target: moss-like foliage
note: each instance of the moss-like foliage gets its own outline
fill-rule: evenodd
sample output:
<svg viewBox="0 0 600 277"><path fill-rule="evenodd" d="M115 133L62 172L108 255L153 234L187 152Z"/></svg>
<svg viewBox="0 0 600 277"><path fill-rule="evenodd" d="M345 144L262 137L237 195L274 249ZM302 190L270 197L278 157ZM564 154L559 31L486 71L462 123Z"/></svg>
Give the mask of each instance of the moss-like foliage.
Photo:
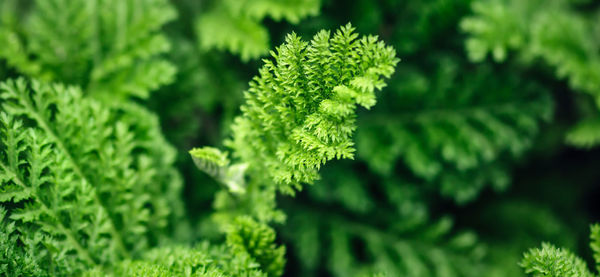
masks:
<svg viewBox="0 0 600 277"><path fill-rule="evenodd" d="M285 43L272 52L274 61L266 60L258 75L250 82L250 88L244 93L246 101L241 108L243 114L235 119L232 128L233 137L225 143L231 150L236 163L219 170L228 172L235 166L237 173L245 171L250 180L247 184L227 185L229 189L244 187L244 195L233 196L227 193L219 193L214 206L223 213L216 216L226 223L238 214L248 214L262 221L283 220L283 214L274 208L275 191L293 194L305 184L311 184L319 178L318 171L321 166L331 159L353 158L355 150L352 135L356 127L356 106L371 108L375 103L375 90L381 90L385 85L384 80L390 77L397 62L394 49L373 36L358 37L352 26L348 24L332 34L328 31L321 31L308 43L293 33L287 36ZM215 176L205 164L218 164L220 159L216 159L206 147L190 152L200 168Z"/></svg>

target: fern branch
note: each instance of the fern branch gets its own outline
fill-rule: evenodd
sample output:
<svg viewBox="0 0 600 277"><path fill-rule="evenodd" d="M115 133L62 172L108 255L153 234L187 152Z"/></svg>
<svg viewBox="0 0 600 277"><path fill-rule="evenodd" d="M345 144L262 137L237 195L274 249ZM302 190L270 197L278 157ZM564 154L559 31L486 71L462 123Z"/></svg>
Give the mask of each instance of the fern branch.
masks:
<svg viewBox="0 0 600 277"><path fill-rule="evenodd" d="M28 187L23 180L21 180L17 173L11 170L9 166L0 161L0 166L5 173L9 174L9 179L16 183L18 185L30 195L34 197L41 206L44 212L53 218L58 223L57 227L61 230L59 231L66 236L67 240L74 245L76 250L83 258L87 262L91 265L98 265L98 262L93 259L90 254L79 242L75 237L72 231L68 229L56 214L53 210L48 207L43 198L40 197L37 192ZM6 114L2 113L1 115L7 122Z"/></svg>
<svg viewBox="0 0 600 277"><path fill-rule="evenodd" d="M126 248L122 237L113 219L115 215L109 210L104 202L100 200L96 191L98 184L92 181L87 175L83 173L78 161L76 161L71 152L67 148L64 143L64 138L59 137L40 113L35 109L26 95L28 92L24 85L26 85L22 82L17 84L19 92L16 92L11 88L5 85L1 86L0 88L12 93L13 96L22 104L25 109L25 112L33 118L67 158L75 172L85 183L89 184L94 188L93 191L94 200L103 210L108 216L110 224L110 230L121 253L126 257L130 257L130 253Z"/></svg>
<svg viewBox="0 0 600 277"><path fill-rule="evenodd" d="M180 178L172 166L175 151L167 145L158 130L157 119L142 108L135 105L117 104L107 107L96 101L84 98L77 89L20 80L4 82L0 86L0 99L3 110L13 117L24 120L30 125L14 139L1 137L0 156L4 165L12 166L14 173L23 175L20 183L34 188L33 192L23 189L0 170L2 185L0 192L0 201L7 204L15 224L24 232L31 226L46 236L43 243L49 247L48 259L55 261L62 259L73 265L65 270L72 275L82 272L86 257L74 249L81 248L88 249L91 257L100 267L130 257L138 257L150 246L163 241L168 227L180 226L181 207L178 202ZM61 221L64 228L73 232L71 239L65 237L57 221ZM44 140L46 146L40 150L35 143L36 136ZM55 216L47 215L41 202L55 212ZM71 240L77 240L81 247L74 245ZM53 266L43 264L46 269L51 270ZM31 193L36 193L40 197L36 198ZM60 249L63 253L57 252L52 249Z"/></svg>
<svg viewBox="0 0 600 277"><path fill-rule="evenodd" d="M241 109L244 114L235 120L233 127L233 138L225 144L233 149L233 154L247 164L257 176L268 174L270 179L275 181L281 191L291 193L300 188L300 183L311 183L318 178L318 169L330 159L353 158L354 144L351 139L355 126L355 110L358 105L368 109L375 104L375 91L385 87L385 79L390 77L398 60L395 56L395 51L373 36L366 36L359 39L352 26L349 24L339 29L333 36L327 31L318 32L309 44L294 34L288 35L285 43L272 53L275 62L265 60L265 64L250 84L250 89L245 93L246 103Z"/></svg>

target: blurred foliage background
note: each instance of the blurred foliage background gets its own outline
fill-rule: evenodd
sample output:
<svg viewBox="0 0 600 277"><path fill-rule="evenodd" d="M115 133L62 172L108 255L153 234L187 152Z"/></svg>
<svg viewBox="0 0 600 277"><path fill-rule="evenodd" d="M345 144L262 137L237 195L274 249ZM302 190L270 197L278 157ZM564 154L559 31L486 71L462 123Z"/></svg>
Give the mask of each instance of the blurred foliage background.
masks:
<svg viewBox="0 0 600 277"><path fill-rule="evenodd" d="M355 160L330 163L322 171L323 179L294 197L280 196L278 202L287 215L285 224L275 225L279 241L287 246L285 276L362 276L382 271L391 276L522 276L518 263L524 251L545 241L574 250L593 265L588 243L588 223L600 221L600 152L596 146L600 141L600 2L589 0L352 0L246 0L174 0L167 4L172 13L159 13L155 29L165 23L161 37L171 46L150 45L145 63L160 72L154 72L156 84L137 83L122 91L158 114L164 135L178 151L178 167L184 178L184 198L191 229L179 239L197 241L216 235L209 223L215 193L220 185L194 167L187 152L191 147L206 145L221 146L233 117L238 114L243 92L272 47L281 44L285 35L293 31L307 39L321 29L333 29L350 22L363 34L376 34L395 49L401 61L372 111L360 110L356 138L357 154ZM57 72L51 60L32 64L15 58L11 51L20 51L6 32L0 35L0 76L4 78L25 72L52 79L46 72ZM112 88L95 86L94 82L114 73L108 64L106 72L84 63L62 67L62 81L83 84L99 94ZM37 30L35 24L30 30L17 23L31 7L30 1L2 1L2 23L16 31L12 34L25 39ZM43 51L44 41L29 40L29 51Z"/></svg>

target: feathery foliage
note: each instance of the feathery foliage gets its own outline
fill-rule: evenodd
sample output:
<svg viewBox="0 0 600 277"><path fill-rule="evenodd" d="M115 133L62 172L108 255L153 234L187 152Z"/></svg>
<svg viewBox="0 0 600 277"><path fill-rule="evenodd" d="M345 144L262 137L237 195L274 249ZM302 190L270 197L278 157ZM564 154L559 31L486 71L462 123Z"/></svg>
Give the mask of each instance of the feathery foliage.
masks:
<svg viewBox="0 0 600 277"><path fill-rule="evenodd" d="M244 175L248 164L239 164L231 165L226 153L224 153L217 149L212 147L204 147L202 148L195 148L190 151L190 153L197 167L211 176L211 177L225 185L232 193L245 193L245 184Z"/></svg>
<svg viewBox="0 0 600 277"><path fill-rule="evenodd" d="M541 248L537 249L532 249L525 253L520 265L524 268L525 272L531 276L555 276L592 277L598 275L590 272L585 262L570 251L558 248L548 243L543 243ZM594 257L597 267L600 263L600 225L595 224L591 228L591 241L590 245L594 253Z"/></svg>
<svg viewBox="0 0 600 277"><path fill-rule="evenodd" d="M357 136L358 155L376 172L388 177L397 167L397 159L425 184L439 186L440 193L462 203L474 199L485 185L490 184L497 189L504 189L510 181L510 162L523 155L531 146L541 123L549 121L552 115L552 100L542 87L532 82L524 85L516 76L502 72L494 72L488 66L479 66L467 73L457 70L463 67L460 60L439 56L433 64L436 69L433 80L424 79L425 73L412 69L402 79L403 86L397 87L380 108L385 108L399 112L387 112L380 118L376 110L372 117L366 116L361 121L364 127L359 129Z"/></svg>
<svg viewBox="0 0 600 277"><path fill-rule="evenodd" d="M577 255L550 245L576 250L588 221L597 219L598 149L598 46L600 3L592 0L415 0L409 1L329 0L0 0L0 80L9 80L0 85L0 276L342 276L346 277L387 276L594 276L583 261L600 261L600 226L592 226L592 250ZM349 21L362 33L378 35L359 37L350 26L327 32ZM255 60L269 53L271 41L282 43L266 61ZM544 240L542 248L521 253ZM377 96L373 94L385 85L387 92ZM396 52L404 61L397 65Z"/></svg>
<svg viewBox="0 0 600 277"><path fill-rule="evenodd" d="M120 263L114 268L108 271L99 268L95 268L86 273L89 277L96 276L190 276L213 277L229 276L234 277L265 277L280 276L285 263L284 258L285 248L274 244L275 234L271 228L246 217L240 217L233 222L227 233L227 243L217 246L204 242L199 244L195 247L174 246L155 248L145 253L141 260L127 260Z"/></svg>
<svg viewBox="0 0 600 277"><path fill-rule="evenodd" d="M596 276L587 269L585 262L568 251L557 248L549 244L543 243L541 249L533 249L529 252L525 254L521 266L525 268L525 272L536 277L540 276L583 277L591 277Z"/></svg>
<svg viewBox="0 0 600 277"><path fill-rule="evenodd" d="M211 8L197 18L196 29L199 39L200 47L206 50L214 48L226 50L239 55L244 62L267 54L270 48L268 30L260 23L266 16L278 21L284 19L294 24L298 24L301 18L317 14L320 6L321 0L225 0L223 1L214 1Z"/></svg>
<svg viewBox="0 0 600 277"><path fill-rule="evenodd" d="M301 189L300 183L311 183L318 178L317 170L330 159L354 158L354 144L350 138L356 127L355 111L357 104L369 109L376 103L374 91L385 87L384 78L390 77L397 62L393 48L386 46L374 36L366 36L359 39L352 26L348 25L335 32L333 36L327 31L320 31L308 44L295 34L289 35L283 45L277 48L277 53L271 53L276 61L265 60L265 64L250 84L250 88L245 94L246 102L241 108L243 115L235 119L232 129L234 137L226 143L233 151L233 156L247 163L252 176L265 176L260 179L273 180L284 193L293 193L293 189Z"/></svg>
<svg viewBox="0 0 600 277"><path fill-rule="evenodd" d="M233 168L242 166L250 179L243 193L232 194L222 191L217 195L214 206L218 212L212 217L222 225L228 226L229 222L239 214L249 215L263 222L283 220L285 215L275 207L275 190L292 194L304 183L312 184L319 177L318 169L330 159L353 158L354 147L351 137L356 126L355 111L357 104L370 109L375 103L375 90L380 90L385 84L383 79L390 77L398 60L393 49L386 46L375 37L369 36L359 39L349 24L332 35L327 31L320 31L309 44L294 34L288 36L285 43L272 53L275 61L265 60L265 64L250 84L250 89L245 92L246 103L242 107L242 115L236 118L233 125L233 138L225 143L232 149L232 156L241 162L231 166L226 154L210 147L194 149L190 152L198 167L222 183L232 180L224 172L244 172ZM271 264L265 271L271 276L279 276L282 271L283 257L281 248L266 251L260 246L261 252L250 250L259 260L271 260L260 264ZM265 231L254 228L240 229L239 233L250 234ZM256 246L271 243L272 239L263 242L257 241ZM226 185L232 193L236 192L231 185ZM230 245L234 237L230 235L227 240Z"/></svg>
<svg viewBox="0 0 600 277"><path fill-rule="evenodd" d="M0 179L2 183L0 198L3 206L7 208L10 221L23 236L20 243L29 243L27 236L31 231L40 233L37 244L43 245L50 261L64 259L69 265L67 274L78 274L87 266L112 264L124 258L139 256L145 249L167 239L169 229L181 220L182 207L179 199L180 177L173 167L174 153L158 132L157 120L143 109L132 104L115 105L109 108L96 101L84 98L78 88L21 79L5 81L0 87L2 134L0 148ZM52 267L54 263L39 261L38 265L42 267ZM49 273L54 272L53 268L43 268Z"/></svg>
<svg viewBox="0 0 600 277"><path fill-rule="evenodd" d="M0 206L0 249L3 249L0 253L0 276L48 276L48 273L44 271L39 263L45 261L46 252L41 251L40 243L42 238L40 234L35 232L26 232L22 235L17 232L14 222L7 222L6 215L6 210ZM55 267L60 269L62 261L57 261Z"/></svg>
<svg viewBox="0 0 600 277"><path fill-rule="evenodd" d="M80 0L36 0L26 17L20 18L16 15L5 20L0 27L0 42L4 45L0 51L0 58L6 60L8 64L27 76L82 86L87 93L96 94L102 97L123 97L132 96L147 98L150 91L172 81L176 71L173 65L160 56L170 49L170 43L160 30L163 25L176 17L175 11L166 0L100 0L96 1ZM8 0L6 5L17 5L17 1Z"/></svg>
<svg viewBox="0 0 600 277"><path fill-rule="evenodd" d="M489 52L495 61L501 62L506 60L511 50L517 50L520 62L527 64L533 64L539 60L552 67L558 79L567 79L570 87L577 91L584 92L592 96L593 100L600 108L600 47L598 34L595 30L599 27L597 15L589 15L577 11L574 1L562 0L542 1L482 0L473 2L474 15L466 18L461 23L462 29L470 35L466 42L466 47L470 58L474 61L483 61ZM567 138L567 142L580 147L588 147L600 141L600 134L593 128L589 128L590 122L597 121L598 115L595 111L592 115L585 115L588 119L570 133Z"/></svg>

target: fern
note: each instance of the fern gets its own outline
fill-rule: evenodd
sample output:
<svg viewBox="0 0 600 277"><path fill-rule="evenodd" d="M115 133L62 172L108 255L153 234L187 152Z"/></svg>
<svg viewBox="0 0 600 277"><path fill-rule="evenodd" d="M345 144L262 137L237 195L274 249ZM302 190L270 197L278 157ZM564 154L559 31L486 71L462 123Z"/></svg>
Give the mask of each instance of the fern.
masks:
<svg viewBox="0 0 600 277"><path fill-rule="evenodd" d="M598 276L597 274L591 273L586 264L583 260L567 250L558 248L548 243L543 243L541 248L535 249L531 249L525 254L519 266L524 268L525 272L531 276L577 276L588 277ZM594 258L598 270L600 270L600 225L595 224L591 226L591 241L590 245L594 253Z"/></svg>
<svg viewBox="0 0 600 277"><path fill-rule="evenodd" d="M525 272L531 276L562 276L567 277L571 276L584 277L590 277L597 276L589 272L584 261L568 251L557 248L544 242L541 249L533 249L526 253L525 254L521 266L525 268Z"/></svg>
<svg viewBox="0 0 600 277"><path fill-rule="evenodd" d="M25 236L33 231L41 233L40 242L51 260L65 259L70 265L68 274L74 274L89 266L110 264L125 258L139 256L148 247L167 240L168 228L173 227L180 219L182 208L179 202L180 177L172 167L174 153L157 131L156 120L143 109L131 104L108 108L95 101L82 97L82 92L75 88L18 79L5 82L0 85L2 136L0 147L0 179L2 186L0 192L0 201L8 210L10 221ZM54 264L39 262L40 266L46 267ZM44 268L49 273L52 268ZM139 118L147 119L140 123Z"/></svg>
<svg viewBox="0 0 600 277"><path fill-rule="evenodd" d="M142 259L133 261L129 260L120 263L114 268L108 271L99 268L95 268L86 273L89 276L198 276L215 277L220 276L243 277L257 277L280 276L284 265L283 255L286 250L282 247L277 247L274 243L274 231L266 225L258 223L251 219L242 217L234 221L227 233L227 244L217 246L204 242L192 248L181 246L172 246L153 249L145 253Z"/></svg>
<svg viewBox="0 0 600 277"><path fill-rule="evenodd" d="M319 177L318 169L330 159L352 158L354 150L351 135L355 128L355 111L357 104L369 108L375 104L375 90L381 89L385 84L383 80L391 75L398 60L395 56L394 50L371 36L359 39L351 25L343 27L332 36L326 31L319 32L309 44L294 34L288 35L285 43L272 53L275 61L265 60L265 64L250 84L250 89L245 92L246 103L241 107L242 115L236 118L232 127L233 137L225 143L232 151L232 157L239 162L230 166L225 153L209 148L193 149L191 153L198 167L223 183L223 172L228 172L236 165L247 165L246 175L248 179L244 193L230 193L224 190L217 194L213 205L217 212L211 218L226 229L239 215L248 215L260 222L282 222L286 216L275 206L275 194L277 190L292 194L304 183L312 184ZM277 276L281 269L268 269L269 275ZM280 255L275 252L260 254L268 257Z"/></svg>
<svg viewBox="0 0 600 277"><path fill-rule="evenodd" d="M159 56L170 49L170 44L160 30L163 25L176 17L175 11L166 0L130 0L126 1L112 0L89 1L85 0L68 1L64 0L38 0L24 21L0 25L0 42L5 45L0 52L0 57L26 76L81 85L86 92L104 97L120 97L133 96L147 98L148 92L172 81L175 73L175 67Z"/></svg>
<svg viewBox="0 0 600 277"><path fill-rule="evenodd" d="M244 175L248 164L242 164L230 165L230 162L226 154L215 148L209 147L205 147L203 148L196 148L191 150L190 153L197 167L208 174L216 180L222 183L233 193L245 193L245 184Z"/></svg>
<svg viewBox="0 0 600 277"><path fill-rule="evenodd" d="M474 61L482 61L490 51L496 61L501 62L507 59L510 50L517 50L520 60L528 66L539 59L554 69L556 77L560 79L567 79L571 88L577 91L584 92L592 96L596 104L600 106L600 45L594 31L597 26L597 19L577 12L570 1L563 0L541 1L484 0L474 2L473 7L474 15L463 20L461 27L471 36L466 42L466 47L470 57ZM583 147L588 147L597 142L600 138L597 132L588 128L577 127L567 136L567 142ZM581 124L590 126L588 122Z"/></svg>
<svg viewBox="0 0 600 277"><path fill-rule="evenodd" d="M431 80L426 78L426 73L414 68L400 68L407 74L400 81L402 85L396 86L393 94L387 95L386 104L379 107L385 111L382 116L380 110L376 110L372 117L366 116L360 121L362 125L357 134L358 156L366 160L373 171L389 177L395 168L406 167L425 184L438 187L441 193L462 203L473 199L485 185L490 184L497 189L503 189L510 181L509 166L508 162L522 156L530 147L542 123L550 120L552 115L552 101L549 96L539 85L521 83L514 75L492 71L489 67L481 66L466 74L460 60L447 56L437 57L433 65L436 69ZM501 76L494 80L491 76Z"/></svg>
<svg viewBox="0 0 600 277"><path fill-rule="evenodd" d="M582 148L590 148L600 143L600 119L596 118L589 118L591 119L586 119L579 122L573 127L567 135L566 140L569 144Z"/></svg>
<svg viewBox="0 0 600 277"><path fill-rule="evenodd" d="M42 238L39 233L31 232L27 232L23 237L19 234L13 222L9 223L6 218L6 210L0 206L0 249L3 249L0 253L0 275L5 276L50 276L42 268L41 261L45 261L44 256L46 253L39 251L39 244ZM61 261L56 261L56 267L61 268Z"/></svg>
<svg viewBox="0 0 600 277"><path fill-rule="evenodd" d="M284 19L296 25L304 17L317 14L320 6L320 0L287 0L283 1L271 0L260 0L256 1L242 0L226 0L224 1L216 1L210 9L199 16L196 24L196 28L201 48L206 50L214 48L225 50L240 55L243 61L260 57L268 53L270 47L268 30L260 23L267 16L277 21Z"/></svg>
<svg viewBox="0 0 600 277"><path fill-rule="evenodd" d="M282 192L293 193L293 188L299 189L301 183L311 183L318 178L317 170L327 161L336 158L353 158L354 149L351 136L355 128L355 106L360 105L370 109L375 103L375 90L380 90L385 84L382 78L388 78L393 72L397 60L393 49L376 40L373 36L358 39L351 26L344 26L332 36L326 31L319 32L308 44L294 34L287 36L285 44L279 47L277 53L273 53L276 62L266 61L258 76L250 83L250 89L245 93L246 103L241 109L244 114L236 119L233 126L233 138L226 143L233 151L234 156L249 164L253 176L269 175L267 180L273 180Z"/></svg>

